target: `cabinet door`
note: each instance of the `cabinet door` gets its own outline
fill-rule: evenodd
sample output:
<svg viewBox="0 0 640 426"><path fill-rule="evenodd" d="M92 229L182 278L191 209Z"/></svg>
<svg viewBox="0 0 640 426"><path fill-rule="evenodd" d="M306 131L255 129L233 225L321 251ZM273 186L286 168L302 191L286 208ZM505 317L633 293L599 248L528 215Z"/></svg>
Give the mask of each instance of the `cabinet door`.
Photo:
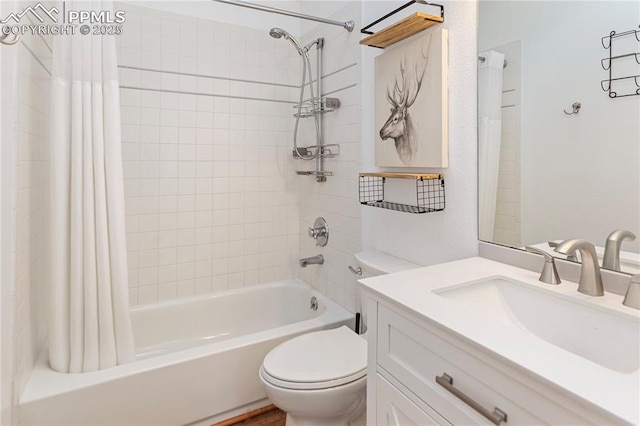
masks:
<svg viewBox="0 0 640 426"><path fill-rule="evenodd" d="M383 377L388 374L407 388L409 392L450 422L457 425L480 424L491 424L488 418L483 417L478 409L482 409L490 416L499 410L507 415L507 420L500 425L532 425L551 424L574 425L599 424L599 418L592 415L592 410L581 413L567 409L558 398L554 398L552 393L544 394L544 389L529 387L526 381L519 381L509 376L503 369L505 364L496 362L489 364L477 357L476 352L462 349L455 338L414 321L384 305L379 305L378 314L377 359L379 371L383 371ZM448 376L451 380L451 387L447 387L437 381L436 377L443 379Z"/></svg>
<svg viewBox="0 0 640 426"><path fill-rule="evenodd" d="M377 389L376 426L411 426L446 425L450 424L435 412L428 414L420 408L382 377L376 374Z"/></svg>

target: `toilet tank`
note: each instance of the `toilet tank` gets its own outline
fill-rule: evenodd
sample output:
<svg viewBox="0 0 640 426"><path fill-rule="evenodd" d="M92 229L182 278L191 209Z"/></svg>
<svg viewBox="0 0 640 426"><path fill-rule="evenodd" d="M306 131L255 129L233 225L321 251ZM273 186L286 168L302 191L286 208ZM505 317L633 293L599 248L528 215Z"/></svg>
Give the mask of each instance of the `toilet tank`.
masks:
<svg viewBox="0 0 640 426"><path fill-rule="evenodd" d="M358 265L362 270L362 274L360 278L365 278L399 272L420 267L420 265L399 258L380 251L372 250L357 252L354 256Z"/></svg>
<svg viewBox="0 0 640 426"><path fill-rule="evenodd" d="M369 250L354 254L358 266L362 269L362 273L359 279L373 277L422 267L419 265L408 261L376 250ZM362 314L360 320L359 330L366 339L367 323L367 314L366 307L359 295L357 303L357 310Z"/></svg>

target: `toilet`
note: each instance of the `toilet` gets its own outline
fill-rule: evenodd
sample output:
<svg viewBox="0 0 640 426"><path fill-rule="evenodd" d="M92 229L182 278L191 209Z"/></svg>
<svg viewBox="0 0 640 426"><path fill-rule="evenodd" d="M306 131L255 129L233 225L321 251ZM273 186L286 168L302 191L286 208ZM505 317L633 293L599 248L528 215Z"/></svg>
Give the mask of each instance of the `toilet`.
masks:
<svg viewBox="0 0 640 426"><path fill-rule="evenodd" d="M259 374L269 400L276 406L287 413L286 426L331 426L364 424L366 392L367 343L365 337L355 334L349 327L343 326L335 329L312 332L296 337L281 344L269 352L263 362ZM366 251L355 254L355 258L362 271L362 278L402 271L419 267L420 266L378 251Z"/></svg>

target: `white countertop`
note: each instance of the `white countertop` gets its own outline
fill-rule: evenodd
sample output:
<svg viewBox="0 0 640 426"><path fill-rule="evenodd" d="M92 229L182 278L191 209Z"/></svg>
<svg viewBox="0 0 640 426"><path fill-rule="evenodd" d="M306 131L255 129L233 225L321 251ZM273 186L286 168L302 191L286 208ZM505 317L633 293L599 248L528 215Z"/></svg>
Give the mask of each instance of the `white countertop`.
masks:
<svg viewBox="0 0 640 426"><path fill-rule="evenodd" d="M571 394L589 402L624 421L636 424L640 422L640 371L627 374L614 371L530 335L526 335L512 328L484 319L476 313L470 313L468 307L442 297L431 291L459 284L499 276L504 276L604 308L614 309L624 315L640 318L640 311L622 305L623 296L607 293L602 297L594 297L577 292L577 283L563 281L560 285L552 286L538 282L539 273L530 271L482 258L477 257L359 280L363 290L383 299L398 303L420 316L435 322L514 363L529 372L557 385Z"/></svg>

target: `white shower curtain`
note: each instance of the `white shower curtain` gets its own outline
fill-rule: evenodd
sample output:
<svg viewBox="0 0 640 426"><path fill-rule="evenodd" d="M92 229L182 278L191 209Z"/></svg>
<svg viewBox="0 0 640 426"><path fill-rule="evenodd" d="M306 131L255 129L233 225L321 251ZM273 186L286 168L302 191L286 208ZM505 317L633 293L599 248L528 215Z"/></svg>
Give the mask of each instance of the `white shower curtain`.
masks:
<svg viewBox="0 0 640 426"><path fill-rule="evenodd" d="M56 371L74 373L98 370L127 362L134 358L133 339L129 310L126 248L118 75L114 36L81 35L78 31L75 35L53 35L53 56L51 90L51 254L51 281L49 335L50 366ZM82 2L66 1L66 10L112 10L112 2L102 1Z"/></svg>
<svg viewBox="0 0 640 426"><path fill-rule="evenodd" d="M492 51L479 54L486 59L479 64L478 77L478 139L479 147L478 152L479 160L479 240L491 241L493 237L495 222L501 139L501 125L502 81L504 58L504 54Z"/></svg>

